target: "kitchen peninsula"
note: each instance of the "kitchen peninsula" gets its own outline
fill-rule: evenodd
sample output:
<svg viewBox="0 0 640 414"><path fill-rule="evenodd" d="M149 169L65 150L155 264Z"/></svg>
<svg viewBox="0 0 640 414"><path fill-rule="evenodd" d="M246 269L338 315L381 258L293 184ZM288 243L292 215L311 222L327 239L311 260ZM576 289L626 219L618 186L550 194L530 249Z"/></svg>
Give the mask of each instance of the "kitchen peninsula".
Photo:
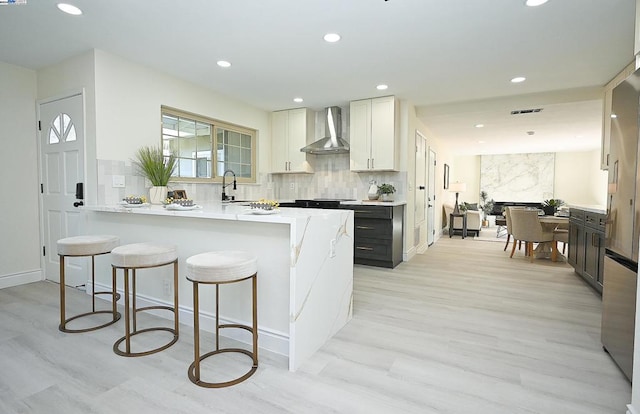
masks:
<svg viewBox="0 0 640 414"><path fill-rule="evenodd" d="M160 206L133 208L113 205L84 207L87 234L114 234L120 237L122 244L149 241L175 244L178 248L180 276L179 293L181 324L193 325L192 285L185 278L185 259L192 255L213 250L245 250L258 257L258 307L259 347L288 356L290 370L294 371L311 355L350 320L352 312L353 272L353 211L282 208L275 214L257 214L246 206L220 203L189 211L170 211ZM250 320L250 308L244 286L239 284L221 287L221 307L226 313L220 315L222 323L243 323ZM171 272L154 269L155 277L140 277L138 283L139 296L150 303L156 304L168 301L171 295L164 281L171 278ZM110 267L108 260L96 261L96 285L110 286ZM215 293L202 290L201 295L201 312L209 319L213 318ZM234 332L235 338L248 343L250 339ZM122 278L118 276L118 290L122 291ZM214 326L207 321L203 326Z"/></svg>

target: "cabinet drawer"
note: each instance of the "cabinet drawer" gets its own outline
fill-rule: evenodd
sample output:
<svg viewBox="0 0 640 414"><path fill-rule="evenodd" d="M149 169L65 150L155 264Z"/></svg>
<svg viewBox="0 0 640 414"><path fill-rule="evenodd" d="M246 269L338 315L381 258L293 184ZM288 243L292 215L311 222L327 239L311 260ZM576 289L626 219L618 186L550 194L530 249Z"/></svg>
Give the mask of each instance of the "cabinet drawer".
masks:
<svg viewBox="0 0 640 414"><path fill-rule="evenodd" d="M354 257L359 258L364 258L380 260L391 260L391 242L364 238L366 239L359 239L354 242Z"/></svg>
<svg viewBox="0 0 640 414"><path fill-rule="evenodd" d="M586 213L584 217L585 226L605 232L606 216L600 214Z"/></svg>
<svg viewBox="0 0 640 414"><path fill-rule="evenodd" d="M391 220L369 219L356 219L354 222L354 231L356 240L363 238L386 239L392 239L393 231Z"/></svg>
<svg viewBox="0 0 640 414"><path fill-rule="evenodd" d="M348 208L354 211L354 219L364 218L393 219L393 207L381 206L349 206Z"/></svg>
<svg viewBox="0 0 640 414"><path fill-rule="evenodd" d="M585 212L581 210L571 209L570 210L570 219L576 221L584 221Z"/></svg>

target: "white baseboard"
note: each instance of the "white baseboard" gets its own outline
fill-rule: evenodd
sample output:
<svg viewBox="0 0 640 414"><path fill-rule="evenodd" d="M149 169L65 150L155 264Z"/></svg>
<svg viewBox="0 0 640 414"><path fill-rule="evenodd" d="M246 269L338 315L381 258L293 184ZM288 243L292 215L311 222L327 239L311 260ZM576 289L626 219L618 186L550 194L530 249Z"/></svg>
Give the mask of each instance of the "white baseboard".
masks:
<svg viewBox="0 0 640 414"><path fill-rule="evenodd" d="M415 247L411 247L407 252L403 254L403 261L410 261L416 254L416 247L414 246Z"/></svg>
<svg viewBox="0 0 640 414"><path fill-rule="evenodd" d="M632 404L628 404L627 407L627 414L640 414L640 412L634 408Z"/></svg>
<svg viewBox="0 0 640 414"><path fill-rule="evenodd" d="M0 275L0 289L5 288L16 286L39 281L43 280L42 271L40 269L24 272L4 275Z"/></svg>
<svg viewBox="0 0 640 414"><path fill-rule="evenodd" d="M258 331L260 348L285 356L289 356L289 338L287 333L270 330L259 327ZM250 337L244 329L221 329L220 335L247 344L251 346ZM170 302L147 296L138 293L136 297L137 307L139 308L149 306L172 306ZM200 324L201 330L209 332L214 332L215 322L215 314L200 310ZM179 304L179 320L181 325L186 325L193 328L193 308L183 306ZM246 321L228 319L221 317L220 324L250 324ZM171 319L169 312L160 310L150 310L149 313L167 319ZM96 283L96 291L110 291L112 286ZM92 289L91 280L88 280L86 284L86 291L89 296ZM123 289L116 289L122 295L118 303L124 305L124 293ZM103 295L99 295L104 299L108 296Z"/></svg>

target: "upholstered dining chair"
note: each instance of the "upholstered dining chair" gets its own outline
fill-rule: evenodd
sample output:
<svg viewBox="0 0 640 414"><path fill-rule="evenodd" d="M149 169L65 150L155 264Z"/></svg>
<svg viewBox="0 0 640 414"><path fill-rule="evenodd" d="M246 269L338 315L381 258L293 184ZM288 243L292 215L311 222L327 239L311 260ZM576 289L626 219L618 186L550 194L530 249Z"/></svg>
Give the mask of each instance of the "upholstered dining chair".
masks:
<svg viewBox="0 0 640 414"><path fill-rule="evenodd" d="M510 210L517 209L523 209L526 207L508 206L506 207L505 208L505 217L507 225L506 224L507 230L507 238L503 251L506 251L510 241L510 239L513 233L512 232L512 228ZM519 244L519 249L520 247L520 241ZM516 241L514 238L514 242Z"/></svg>
<svg viewBox="0 0 640 414"><path fill-rule="evenodd" d="M533 262L533 243L552 242L552 248L555 254L557 248L555 244L553 231L545 231L538 218L538 210L518 209L512 209L510 212L514 242L510 256L512 259L516 246L516 240L524 241L526 251L529 256L531 262Z"/></svg>
<svg viewBox="0 0 640 414"><path fill-rule="evenodd" d="M568 224L559 224L554 230L554 240L558 242L558 241L563 243L562 250L562 254L565 254L566 250L566 247L569 241L569 233Z"/></svg>

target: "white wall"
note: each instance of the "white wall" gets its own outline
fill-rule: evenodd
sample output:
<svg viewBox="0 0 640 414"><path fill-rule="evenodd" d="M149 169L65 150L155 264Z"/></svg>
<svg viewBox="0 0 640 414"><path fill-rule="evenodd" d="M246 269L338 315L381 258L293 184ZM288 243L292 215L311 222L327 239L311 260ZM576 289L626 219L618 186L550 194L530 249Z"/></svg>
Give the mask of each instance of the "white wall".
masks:
<svg viewBox="0 0 640 414"><path fill-rule="evenodd" d="M161 137L161 106L163 105L258 130L258 167L261 172L268 171L270 167L270 113L265 111L157 71L125 60L117 56L96 49L95 53L96 77L96 123L97 159L130 160L141 145L160 145Z"/></svg>
<svg viewBox="0 0 640 414"><path fill-rule="evenodd" d="M36 116L35 106L36 94L36 75L34 71L0 62L0 123L3 127L0 140L3 150L3 160L0 166L4 199L3 213L0 217L0 227L4 235L0 238L0 288L11 286L41 279L41 249L38 208L39 180L37 165Z"/></svg>
<svg viewBox="0 0 640 414"><path fill-rule="evenodd" d="M554 197L564 200L569 204L602 206L606 208L607 196L606 198L607 184L607 171L603 171L599 169L600 163L600 150L593 151L566 153L556 153L555 168Z"/></svg>
<svg viewBox="0 0 640 414"><path fill-rule="evenodd" d="M607 171L600 171L600 150L581 152L560 152L555 154L554 198L562 199L569 204L595 206L606 206ZM480 156L456 156L451 171L452 182L458 180L467 184L467 192L460 194L460 200L473 203L478 202L480 187ZM512 201L510 200L495 200L499 201ZM494 196L489 194L490 199Z"/></svg>

